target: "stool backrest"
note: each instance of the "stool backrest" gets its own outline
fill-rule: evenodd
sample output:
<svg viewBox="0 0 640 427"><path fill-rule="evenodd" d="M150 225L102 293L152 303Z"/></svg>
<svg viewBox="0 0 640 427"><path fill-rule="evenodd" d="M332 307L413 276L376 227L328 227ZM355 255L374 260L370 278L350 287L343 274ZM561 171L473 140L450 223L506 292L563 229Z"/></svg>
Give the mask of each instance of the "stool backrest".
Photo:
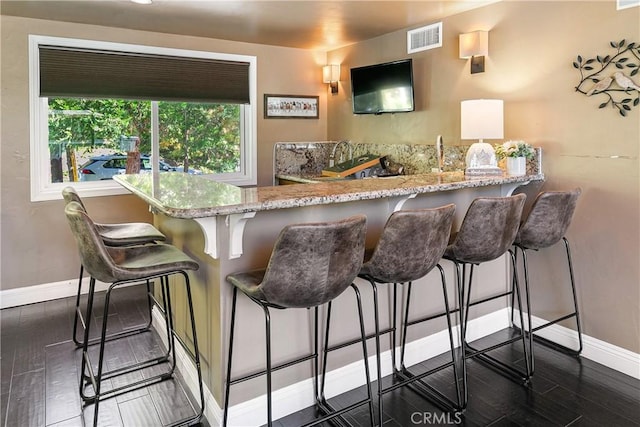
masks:
<svg viewBox="0 0 640 427"><path fill-rule="evenodd" d="M62 194L65 201L65 205L73 201L79 203L86 212L86 208L80 197L73 187L69 186L67 186L62 190Z"/></svg>
<svg viewBox="0 0 640 427"><path fill-rule="evenodd" d="M363 261L366 229L366 216L357 215L340 221L289 225L282 230L275 244L260 288L268 303L283 307L313 307L332 300L340 294L352 283L360 269Z"/></svg>
<svg viewBox="0 0 640 427"><path fill-rule="evenodd" d="M511 197L478 198L473 201L466 212L464 219L453 243L448 247L447 252L453 255L457 260L472 263L478 263L490 261L497 258L506 253L514 241L518 230L526 197L523 193Z"/></svg>
<svg viewBox="0 0 640 427"><path fill-rule="evenodd" d="M387 283L399 283L413 281L425 276L435 267L442 257L449 240L456 205L450 204L445 206L433 209L408 210L394 212L388 219L371 257L363 266L361 273Z"/></svg>
<svg viewBox="0 0 640 427"><path fill-rule="evenodd" d="M101 238L95 225L82 206L78 202L72 201L65 206L65 213L79 250L82 264L87 272L94 278L103 282L110 283L117 281L117 273L118 267L111 257Z"/></svg>
<svg viewBox="0 0 640 427"><path fill-rule="evenodd" d="M540 193L535 200L531 210L526 218L521 225L515 241L517 244L530 249L538 249L547 247L552 245L559 241L565 234L570 224L581 192L580 187L570 191L553 191Z"/></svg>

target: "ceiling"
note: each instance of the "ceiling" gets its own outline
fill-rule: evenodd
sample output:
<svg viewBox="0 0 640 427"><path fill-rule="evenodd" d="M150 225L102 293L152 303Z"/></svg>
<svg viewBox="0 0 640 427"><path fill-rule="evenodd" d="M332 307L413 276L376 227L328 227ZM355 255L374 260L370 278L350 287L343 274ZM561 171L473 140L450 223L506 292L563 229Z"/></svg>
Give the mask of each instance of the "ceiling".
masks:
<svg viewBox="0 0 640 427"><path fill-rule="evenodd" d="M212 38L325 51L366 40L404 28L418 26L438 21L445 17L496 2L497 0L438 1L434 0L410 1L325 1L303 0L276 1L264 0L258 1L234 0L230 1L156 0L150 5L135 4L127 0L69 0L65 1L1 0L0 14L52 20Z"/></svg>

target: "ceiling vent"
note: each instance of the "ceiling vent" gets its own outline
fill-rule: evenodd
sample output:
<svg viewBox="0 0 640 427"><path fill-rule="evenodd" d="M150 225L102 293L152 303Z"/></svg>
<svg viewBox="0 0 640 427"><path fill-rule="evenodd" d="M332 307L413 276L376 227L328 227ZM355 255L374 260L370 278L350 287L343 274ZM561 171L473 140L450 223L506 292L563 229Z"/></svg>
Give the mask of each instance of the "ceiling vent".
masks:
<svg viewBox="0 0 640 427"><path fill-rule="evenodd" d="M414 53L442 46L442 22L438 22L438 23L412 30L407 32L407 53Z"/></svg>

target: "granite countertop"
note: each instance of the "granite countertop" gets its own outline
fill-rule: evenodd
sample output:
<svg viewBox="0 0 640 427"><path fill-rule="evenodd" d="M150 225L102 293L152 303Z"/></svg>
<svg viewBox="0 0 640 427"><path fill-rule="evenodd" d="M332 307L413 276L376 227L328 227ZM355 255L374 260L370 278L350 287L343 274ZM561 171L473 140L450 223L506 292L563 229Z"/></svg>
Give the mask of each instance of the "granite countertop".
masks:
<svg viewBox="0 0 640 427"><path fill-rule="evenodd" d="M306 184L243 188L214 181L203 176L174 172L164 172L159 174L115 175L114 180L147 202L153 211L177 218L200 218L223 215L354 201L443 191L544 180L544 174L518 176L496 176L466 179L463 172L438 174L423 174L353 180L316 181ZM279 178L288 179L294 178L283 175Z"/></svg>

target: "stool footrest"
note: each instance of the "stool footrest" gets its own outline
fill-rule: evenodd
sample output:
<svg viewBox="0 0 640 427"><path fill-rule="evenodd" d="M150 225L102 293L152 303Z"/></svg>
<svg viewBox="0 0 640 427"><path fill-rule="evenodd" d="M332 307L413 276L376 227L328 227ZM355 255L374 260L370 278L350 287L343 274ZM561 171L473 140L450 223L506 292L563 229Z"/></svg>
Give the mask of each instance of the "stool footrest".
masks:
<svg viewBox="0 0 640 427"><path fill-rule="evenodd" d="M462 409L462 404L455 402L433 387L423 382L422 379L435 373L454 365L455 361L452 361L420 374L414 374L403 366L400 371L396 371L394 374L403 380L379 391L382 394L390 392L406 385L410 387L414 386L416 392L429 400L431 400L443 409L452 412Z"/></svg>
<svg viewBox="0 0 640 427"><path fill-rule="evenodd" d="M309 354L309 355L296 359L271 367L271 371L275 371L289 367L297 364L306 361L314 359L315 354ZM252 379L266 374L267 370L265 369L240 377L230 380L230 385L232 385Z"/></svg>
<svg viewBox="0 0 640 427"><path fill-rule="evenodd" d="M533 334L533 339L537 342L546 346L562 352L569 355L574 356L580 356L582 349L581 347L576 350L560 344L540 336Z"/></svg>
<svg viewBox="0 0 640 427"><path fill-rule="evenodd" d="M352 404L339 410L336 409L324 399L316 401L316 405L325 415L320 418L318 418L309 423L303 425L303 427L308 427L316 425L328 420L332 424L334 423L340 426L353 426L341 415L370 402L370 399L367 398Z"/></svg>
<svg viewBox="0 0 640 427"><path fill-rule="evenodd" d="M568 319L572 317L576 317L578 313L574 312L569 314L568 314L554 320L550 321L547 322L532 329L531 328L531 332L535 332L542 329L550 326L560 322L561 321Z"/></svg>
<svg viewBox="0 0 640 427"><path fill-rule="evenodd" d="M124 385L120 387L101 392L100 396L81 396L86 405L93 403L97 400L101 401L123 393L137 390L141 388L173 378L173 371L170 373L165 373L157 375L153 377L144 379Z"/></svg>
<svg viewBox="0 0 640 427"><path fill-rule="evenodd" d="M406 385L415 392L447 412L463 411L463 405L455 402L433 387L419 379L416 379L410 382ZM412 375L410 372L406 371L399 374L403 377L406 375Z"/></svg>
<svg viewBox="0 0 640 427"><path fill-rule="evenodd" d="M507 376L519 383L526 384L530 381L530 377L528 373L520 371L509 365L489 355L485 354L485 352L489 351L520 339L522 337L518 337L502 344L482 350L477 350L467 344L467 349L471 349L473 353L465 355L465 358L476 358L497 372ZM528 357L525 353L524 358Z"/></svg>
<svg viewBox="0 0 640 427"><path fill-rule="evenodd" d="M326 351L328 352L344 348L354 344L361 343L363 339L359 338L355 338L355 339L338 344L328 347ZM384 330L380 331L378 335L384 335L393 332L394 328L391 327ZM377 337L375 333L370 334L366 335L365 338L367 340Z"/></svg>

